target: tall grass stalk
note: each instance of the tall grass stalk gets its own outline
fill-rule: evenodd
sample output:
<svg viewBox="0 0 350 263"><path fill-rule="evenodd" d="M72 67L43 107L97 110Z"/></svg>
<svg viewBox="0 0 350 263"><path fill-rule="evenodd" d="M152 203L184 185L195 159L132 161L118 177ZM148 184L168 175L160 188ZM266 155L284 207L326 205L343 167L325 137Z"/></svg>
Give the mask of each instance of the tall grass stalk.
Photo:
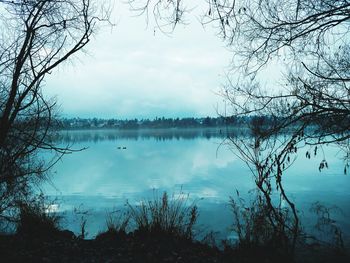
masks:
<svg viewBox="0 0 350 263"><path fill-rule="evenodd" d="M173 194L170 198L165 191L162 196L158 196L156 191L154 192L154 196L152 200L144 201L140 202L140 204L136 206L132 206L131 204L127 203L130 211L131 219L135 222L137 230L144 232L152 233L156 234L163 233L186 238L189 239L193 239L194 231L193 229L198 217L198 211L197 206L193 203L189 204L189 196L182 193L178 195Z"/></svg>

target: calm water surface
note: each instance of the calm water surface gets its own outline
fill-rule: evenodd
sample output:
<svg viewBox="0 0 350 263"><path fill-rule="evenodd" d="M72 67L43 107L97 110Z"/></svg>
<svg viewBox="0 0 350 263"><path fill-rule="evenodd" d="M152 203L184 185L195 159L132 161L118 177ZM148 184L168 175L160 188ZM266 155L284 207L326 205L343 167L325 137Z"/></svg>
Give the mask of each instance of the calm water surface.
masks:
<svg viewBox="0 0 350 263"><path fill-rule="evenodd" d="M199 130L137 131L121 132L108 130L92 131L77 131L63 132L58 139L63 144L75 142L74 148L88 147L86 150L65 156L53 169L51 183L44 186L45 193L59 201L59 210L65 214L64 226L78 233L81 215L73 213L74 209L87 212L87 226L90 238L105 229L106 212L123 208L127 199L132 205L153 196L155 191L179 194L181 191L190 194L190 199L198 203L200 215L198 231L214 230L219 238L232 236L229 230L232 218L228 204L229 196L235 196L236 189L247 198L248 191L254 188L252 176L244 163L237 158L227 146L220 146L223 140L220 130L211 130ZM284 179L286 189L309 224L312 226L314 217L308 210L313 202L320 201L329 206L336 205L343 210L335 216L347 239L350 233L350 224L347 219L350 215L350 177L343 174L343 162L337 148L329 146L324 150L330 168L319 173L318 165L324 156L318 156L308 161L303 153L288 171Z"/></svg>

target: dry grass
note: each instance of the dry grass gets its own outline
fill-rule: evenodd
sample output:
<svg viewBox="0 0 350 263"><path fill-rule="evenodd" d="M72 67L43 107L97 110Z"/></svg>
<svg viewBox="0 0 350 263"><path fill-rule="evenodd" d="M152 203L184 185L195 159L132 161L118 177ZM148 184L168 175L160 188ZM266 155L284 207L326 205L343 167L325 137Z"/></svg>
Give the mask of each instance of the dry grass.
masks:
<svg viewBox="0 0 350 263"><path fill-rule="evenodd" d="M192 239L194 234L193 228L196 222L198 215L198 211L197 206L193 203L189 204L189 196L182 193L178 195L173 194L170 198L166 192L165 192L159 197L155 191L153 200L143 201L138 206L133 206L128 203L131 219L135 224L137 230L142 232L153 233L165 233L170 235Z"/></svg>

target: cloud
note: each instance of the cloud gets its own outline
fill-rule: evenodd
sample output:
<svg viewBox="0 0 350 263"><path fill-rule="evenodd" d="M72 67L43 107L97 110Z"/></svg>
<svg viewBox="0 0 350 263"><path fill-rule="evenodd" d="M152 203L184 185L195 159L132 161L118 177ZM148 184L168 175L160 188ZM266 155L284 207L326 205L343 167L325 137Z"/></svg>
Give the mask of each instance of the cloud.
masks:
<svg viewBox="0 0 350 263"><path fill-rule="evenodd" d="M170 37L161 33L156 29L155 34L152 27L145 29L144 17L132 17L125 7L121 6L118 10L120 20L115 30L103 29L91 43L88 47L88 55L80 54L73 64L62 67L48 78L45 90L48 95L56 95L64 113L69 116L86 116L133 118L162 116L173 117L216 115L215 106L221 99L214 94L224 80L222 76L225 68L230 62L230 53L226 50L211 28L204 29L198 21L193 21L187 26L180 25Z"/></svg>

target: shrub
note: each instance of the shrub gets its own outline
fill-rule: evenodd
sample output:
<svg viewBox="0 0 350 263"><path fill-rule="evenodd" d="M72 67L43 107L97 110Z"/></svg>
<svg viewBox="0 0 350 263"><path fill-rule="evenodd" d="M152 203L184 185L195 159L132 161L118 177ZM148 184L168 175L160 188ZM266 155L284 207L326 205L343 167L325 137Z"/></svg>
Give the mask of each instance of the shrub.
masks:
<svg viewBox="0 0 350 263"><path fill-rule="evenodd" d="M119 237L124 237L126 236L127 228L129 224L130 218L130 214L128 211L123 213L119 210L114 210L116 211L108 212L106 216L106 220L107 230L104 232L99 233L96 237L97 240L115 240Z"/></svg>
<svg viewBox="0 0 350 263"><path fill-rule="evenodd" d="M273 229L268 219L268 211L266 207L262 204L258 205L254 203L248 206L245 205L245 201L241 198L238 197L238 201L231 197L230 198L230 204L234 217L234 221L232 230L237 233L238 237L239 246L243 247L247 247L267 245L270 241L273 235Z"/></svg>
<svg viewBox="0 0 350 263"><path fill-rule="evenodd" d="M161 197L154 195L153 200L143 201L137 206L133 206L128 203L127 204L129 208L131 219L135 222L137 231L144 233L161 234L167 234L188 239L192 239L194 234L193 228L196 222L198 215L198 211L197 206L193 203L188 206L189 196L181 193L177 196L173 194L170 200L167 193L165 191Z"/></svg>
<svg viewBox="0 0 350 263"><path fill-rule="evenodd" d="M39 196L31 200L26 202L22 202L18 203L19 215L19 219L17 225L17 234L30 236L34 237L38 237L51 236L55 234L59 233L59 224L61 217L55 212L50 210L50 205L47 204L45 199L43 195L39 195Z"/></svg>
<svg viewBox="0 0 350 263"><path fill-rule="evenodd" d="M230 200L230 205L234 216L233 231L237 233L238 237L238 248L243 249L264 251L264 253L270 254L269 256L280 258L292 258L294 255L294 249L293 244L295 236L297 238L297 242L301 242L302 230L299 228L295 234L293 227L294 223L289 208L280 206L276 207L272 207L267 204L264 198L258 194L247 206L244 199L239 196L239 192L237 190L237 201L231 197Z"/></svg>
<svg viewBox="0 0 350 263"><path fill-rule="evenodd" d="M114 210L116 211L109 212L107 215L106 220L107 230L112 232L121 233L126 233L129 223L131 215L130 214L127 210L127 212L123 213L119 210Z"/></svg>
<svg viewBox="0 0 350 263"><path fill-rule="evenodd" d="M318 237L314 237L315 241L318 242L323 243L332 247L339 252L345 252L345 247L343 239L343 234L341 229L334 217L336 213L343 215L342 210L336 206L327 206L320 202L316 202L311 205L310 211L316 214L317 218L317 221L314 227L317 232L316 233Z"/></svg>

